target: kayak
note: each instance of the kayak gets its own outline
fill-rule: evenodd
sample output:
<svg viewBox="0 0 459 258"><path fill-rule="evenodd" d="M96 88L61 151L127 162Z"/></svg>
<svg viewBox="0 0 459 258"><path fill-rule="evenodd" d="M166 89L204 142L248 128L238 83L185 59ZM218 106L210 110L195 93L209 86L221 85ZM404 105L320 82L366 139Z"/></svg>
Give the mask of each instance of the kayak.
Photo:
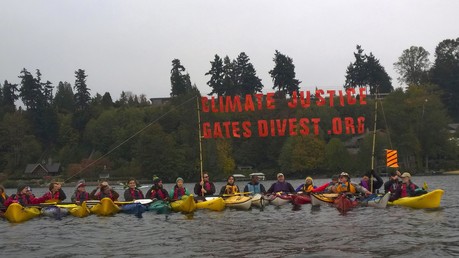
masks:
<svg viewBox="0 0 459 258"><path fill-rule="evenodd" d="M66 208L62 208L55 205L51 205L51 206L42 207L41 212L44 216L52 217L58 220L59 220L63 219L61 218L68 215L69 213L68 209Z"/></svg>
<svg viewBox="0 0 459 258"><path fill-rule="evenodd" d="M76 207L70 208L69 209L69 213L73 216L81 218L85 217L90 215L90 211L87 205L85 200L81 205L76 205Z"/></svg>
<svg viewBox="0 0 459 258"><path fill-rule="evenodd" d="M102 198L99 203L95 204L94 206L90 208L90 211L95 214L101 216L108 216L113 215L119 212L121 208L117 205L109 198Z"/></svg>
<svg viewBox="0 0 459 258"><path fill-rule="evenodd" d="M147 210L156 212L158 214L169 214L171 210L171 206L170 206L169 202L168 202L161 200L156 200L147 207Z"/></svg>
<svg viewBox="0 0 459 258"><path fill-rule="evenodd" d="M223 198L219 197L205 197L205 201L198 201L196 204L197 209L208 209L214 211L220 211L224 210L225 206L225 202L224 202Z"/></svg>
<svg viewBox="0 0 459 258"><path fill-rule="evenodd" d="M274 205L275 206L281 206L291 202L292 201L292 197L289 195L271 195L270 199L270 203Z"/></svg>
<svg viewBox="0 0 459 258"><path fill-rule="evenodd" d="M8 207L5 213L4 212L4 217L9 221L15 223L19 223L24 222L40 215L41 214L40 210L36 207L24 207L21 205L17 203L13 203L8 206Z"/></svg>
<svg viewBox="0 0 459 258"><path fill-rule="evenodd" d="M252 200L251 205L260 208L264 208L268 202L265 199L261 194L255 194L252 198Z"/></svg>
<svg viewBox="0 0 459 258"><path fill-rule="evenodd" d="M121 206L121 212L129 214L133 214L140 218L142 217L142 213L146 211L147 208L143 205L140 203L129 203L131 204L126 204Z"/></svg>
<svg viewBox="0 0 459 258"><path fill-rule="evenodd" d="M377 208L386 208L390 197L390 191L383 196L373 195L363 200L363 204L367 204L367 206Z"/></svg>
<svg viewBox="0 0 459 258"><path fill-rule="evenodd" d="M191 213L195 211L196 209L196 204L194 200L193 195L189 195L191 196L183 196L181 200L178 200L170 203L171 209L176 212Z"/></svg>
<svg viewBox="0 0 459 258"><path fill-rule="evenodd" d="M300 194L296 194L291 196L292 198L292 203L295 205L301 205L311 203L311 199L310 195Z"/></svg>
<svg viewBox="0 0 459 258"><path fill-rule="evenodd" d="M242 210L246 210L250 209L252 202L252 197L246 196L233 196L226 198L224 201L226 206L230 208L238 209Z"/></svg>
<svg viewBox="0 0 459 258"><path fill-rule="evenodd" d="M334 205L338 210L339 212L344 214L345 213L347 212L358 205L358 203L356 200L352 200L345 195L347 194L340 194L334 201Z"/></svg>
<svg viewBox="0 0 459 258"><path fill-rule="evenodd" d="M436 208L440 207L441 199L444 193L445 192L441 189L437 189L422 195L414 197L404 197L388 203L390 205L404 206L407 207L419 209L423 209Z"/></svg>
<svg viewBox="0 0 459 258"><path fill-rule="evenodd" d="M312 193L311 196L311 202L313 206L316 206L333 204L334 200L338 195L339 194L331 193L322 193L324 194L316 193Z"/></svg>

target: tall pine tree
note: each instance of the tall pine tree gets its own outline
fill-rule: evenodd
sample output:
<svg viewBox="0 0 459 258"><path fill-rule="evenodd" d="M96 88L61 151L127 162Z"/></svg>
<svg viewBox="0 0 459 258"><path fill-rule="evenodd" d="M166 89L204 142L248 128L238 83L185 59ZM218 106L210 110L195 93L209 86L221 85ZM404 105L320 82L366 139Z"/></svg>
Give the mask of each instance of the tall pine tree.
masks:
<svg viewBox="0 0 459 258"><path fill-rule="evenodd" d="M180 60L175 58L172 62L171 77L170 76L171 84L171 97L176 97L187 93L191 91L192 87L189 74L183 74L184 71L185 73L185 67L181 65Z"/></svg>
<svg viewBox="0 0 459 258"><path fill-rule="evenodd" d="M295 70L295 66L292 59L276 50L275 55L273 60L275 64L275 66L272 70L268 71L272 78L274 84L273 89L278 89L276 90L285 96L287 94L292 95L293 91L299 91L299 84L302 82L295 78L296 75Z"/></svg>
<svg viewBox="0 0 459 258"><path fill-rule="evenodd" d="M75 107L77 111L83 111L88 109L91 98L90 93L89 94L90 89L87 87L86 80L87 75L85 74L85 70L79 69L74 73L76 78L74 87L75 91L74 100L75 98Z"/></svg>
<svg viewBox="0 0 459 258"><path fill-rule="evenodd" d="M263 87L261 80L256 74L255 68L253 66L250 62L250 58L244 53L246 52L241 52L237 58L234 66L235 68L236 84L237 92L243 96L247 94L254 94L262 91Z"/></svg>
<svg viewBox="0 0 459 258"><path fill-rule="evenodd" d="M223 64L223 60L216 54L213 61L209 62L211 63L211 69L204 75L210 75L211 77L207 83L207 85L213 90L208 94L211 95L216 94L219 96L223 96L225 92L223 86L224 77Z"/></svg>

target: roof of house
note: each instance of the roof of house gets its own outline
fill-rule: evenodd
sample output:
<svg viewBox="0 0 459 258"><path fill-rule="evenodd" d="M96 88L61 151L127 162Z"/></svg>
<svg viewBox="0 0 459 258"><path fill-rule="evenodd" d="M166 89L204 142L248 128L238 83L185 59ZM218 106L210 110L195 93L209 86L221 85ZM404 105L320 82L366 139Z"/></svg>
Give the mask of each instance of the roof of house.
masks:
<svg viewBox="0 0 459 258"><path fill-rule="evenodd" d="M59 172L60 167L60 163L46 164L34 163L36 164L28 164L25 169L24 173L29 174L33 173L38 167L42 167L41 168L49 173L55 173Z"/></svg>

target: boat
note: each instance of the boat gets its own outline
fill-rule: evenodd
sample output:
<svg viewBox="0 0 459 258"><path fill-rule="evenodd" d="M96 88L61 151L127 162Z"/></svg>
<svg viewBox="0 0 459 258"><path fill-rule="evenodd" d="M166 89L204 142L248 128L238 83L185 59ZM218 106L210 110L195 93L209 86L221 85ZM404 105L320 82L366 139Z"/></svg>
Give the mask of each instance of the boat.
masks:
<svg viewBox="0 0 459 258"><path fill-rule="evenodd" d="M241 181L246 180L247 178L245 175L241 174L234 174L232 175L236 180Z"/></svg>
<svg viewBox="0 0 459 258"><path fill-rule="evenodd" d="M87 205L85 200L81 205L76 205L76 207L70 208L69 207L69 212L72 216L82 218L90 215L90 211Z"/></svg>
<svg viewBox="0 0 459 258"><path fill-rule="evenodd" d="M44 207L41 209L41 213L45 216L52 217L58 220L59 220L63 219L61 218L68 215L69 213L68 209L66 208L59 207L56 205L52 205Z"/></svg>
<svg viewBox="0 0 459 258"><path fill-rule="evenodd" d="M250 209L252 202L252 197L240 195L235 195L237 196L232 196L225 199L224 200L226 206L230 208L238 209L242 210L246 210Z"/></svg>
<svg viewBox="0 0 459 258"><path fill-rule="evenodd" d="M379 208L386 208L390 197L391 192L389 192L382 196L378 195L373 195L363 200L363 204L365 204L370 207Z"/></svg>
<svg viewBox="0 0 459 258"><path fill-rule="evenodd" d="M102 198L99 203L97 203L93 206L90 208L90 212L100 216L108 216L113 215L117 213L122 209L117 205L109 198Z"/></svg>
<svg viewBox="0 0 459 258"><path fill-rule="evenodd" d="M346 194L340 194L334 201L334 205L338 210L339 212L343 214L347 212L358 205L358 203L355 199L351 200Z"/></svg>
<svg viewBox="0 0 459 258"><path fill-rule="evenodd" d="M214 211L221 211L225 209L225 203L222 197L205 197L205 201L199 200L197 201L196 205L197 209L208 209Z"/></svg>
<svg viewBox="0 0 459 258"><path fill-rule="evenodd" d="M312 193L311 196L311 203L313 206L328 205L333 204L334 200L338 195L339 194L333 193Z"/></svg>
<svg viewBox="0 0 459 258"><path fill-rule="evenodd" d="M291 202L292 200L292 196L290 195L271 195L269 198L271 204L273 204L275 206L281 206Z"/></svg>
<svg viewBox="0 0 459 258"><path fill-rule="evenodd" d="M268 202L265 199L263 195L259 194L255 194L252 198L252 200L251 205L260 208L264 208Z"/></svg>
<svg viewBox="0 0 459 258"><path fill-rule="evenodd" d="M249 174L250 177L254 176L258 176L259 180L263 180L262 181L266 180L266 177L264 173L256 172L258 173L253 173Z"/></svg>
<svg viewBox="0 0 459 258"><path fill-rule="evenodd" d="M5 213L4 212L4 217L9 221L15 223L19 223L24 222L40 215L41 213L38 207L24 207L21 205L17 203L13 203L8 206L8 207Z"/></svg>
<svg viewBox="0 0 459 258"><path fill-rule="evenodd" d="M292 203L295 205L301 205L311 203L311 199L310 195L304 194L296 194L291 196L292 198Z"/></svg>
<svg viewBox="0 0 459 258"><path fill-rule="evenodd" d="M171 212L171 207L169 203L169 202L161 200L157 200L155 201L149 205L148 204L147 210L156 212L158 214L167 214Z"/></svg>
<svg viewBox="0 0 459 258"><path fill-rule="evenodd" d="M388 203L390 205L394 205L408 207L418 209L429 209L438 208L440 207L441 199L445 191L441 189L437 189L422 195L414 197L404 197Z"/></svg>
<svg viewBox="0 0 459 258"><path fill-rule="evenodd" d="M170 203L171 209L176 212L191 213L195 211L196 209L196 204L193 195L189 195L191 196L183 196L181 200L177 200Z"/></svg>
<svg viewBox="0 0 459 258"><path fill-rule="evenodd" d="M128 203L130 204L125 204L120 206L121 210L121 212L129 214L133 214L140 218L142 217L142 213L146 211L147 210L146 206L140 203Z"/></svg>

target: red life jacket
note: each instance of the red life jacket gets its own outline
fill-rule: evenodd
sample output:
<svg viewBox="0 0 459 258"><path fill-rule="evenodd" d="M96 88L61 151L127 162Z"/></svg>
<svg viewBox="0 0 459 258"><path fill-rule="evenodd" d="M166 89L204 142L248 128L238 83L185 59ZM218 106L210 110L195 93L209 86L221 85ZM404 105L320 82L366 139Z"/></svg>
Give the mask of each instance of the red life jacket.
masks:
<svg viewBox="0 0 459 258"><path fill-rule="evenodd" d="M210 182L205 182L204 187L204 188L207 192L211 191L212 188Z"/></svg>
<svg viewBox="0 0 459 258"><path fill-rule="evenodd" d="M59 191L55 192L54 194L50 191L46 193L43 197L44 200L50 200L52 199L59 200Z"/></svg>
<svg viewBox="0 0 459 258"><path fill-rule="evenodd" d="M186 195L186 189L184 187L180 188L179 189L176 185L174 188L174 190L173 199L176 200L180 199L182 196Z"/></svg>
<svg viewBox="0 0 459 258"><path fill-rule="evenodd" d="M406 184L402 183L401 186L401 192L400 197L407 197L412 196L415 190L415 185L410 182L411 183Z"/></svg>
<svg viewBox="0 0 459 258"><path fill-rule="evenodd" d="M157 189L159 190L153 190L151 194L151 197L154 198L161 200L163 200L167 198L167 196L163 193L162 189Z"/></svg>
<svg viewBox="0 0 459 258"><path fill-rule="evenodd" d="M130 189L130 194L134 200L143 199L144 199L144 196L141 190L137 189Z"/></svg>
<svg viewBox="0 0 459 258"><path fill-rule="evenodd" d="M89 193L85 192L81 192L77 191L75 193L75 201L80 201L78 202L89 200Z"/></svg>

